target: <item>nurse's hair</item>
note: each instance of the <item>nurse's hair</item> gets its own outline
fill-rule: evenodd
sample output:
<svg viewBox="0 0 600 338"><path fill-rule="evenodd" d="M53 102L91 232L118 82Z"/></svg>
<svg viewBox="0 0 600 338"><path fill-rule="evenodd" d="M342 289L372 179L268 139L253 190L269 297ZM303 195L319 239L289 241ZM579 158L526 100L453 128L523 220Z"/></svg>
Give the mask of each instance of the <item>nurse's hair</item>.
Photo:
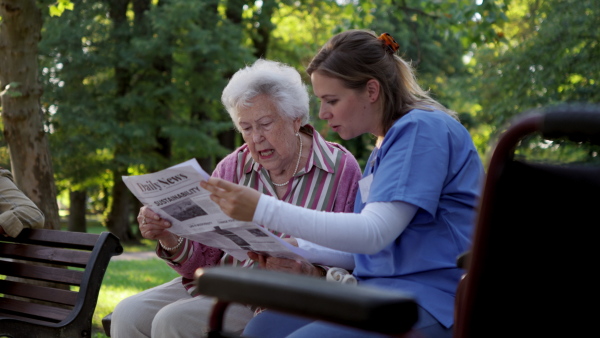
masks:
<svg viewBox="0 0 600 338"><path fill-rule="evenodd" d="M223 90L221 100L237 129L241 131L238 120L239 109L243 106L248 107L252 105L250 101L259 95L263 94L269 97L281 115L292 120L301 118L301 127L309 123L309 98L306 87L303 83L297 70L283 63L262 59L258 59L251 65L237 71Z"/></svg>
<svg viewBox="0 0 600 338"><path fill-rule="evenodd" d="M365 30L349 30L333 36L319 51L310 63L306 71L310 76L315 72L341 80L344 86L351 89L364 89L369 80L374 79L380 83L383 113L381 123L385 134L390 129L394 122L411 110L416 109L430 110L437 109L443 111L456 118L457 114L445 107L429 96L429 93L421 88L416 79L414 70L410 64L394 53L395 49L390 48L388 40L391 36L387 39L378 38L374 32Z"/></svg>

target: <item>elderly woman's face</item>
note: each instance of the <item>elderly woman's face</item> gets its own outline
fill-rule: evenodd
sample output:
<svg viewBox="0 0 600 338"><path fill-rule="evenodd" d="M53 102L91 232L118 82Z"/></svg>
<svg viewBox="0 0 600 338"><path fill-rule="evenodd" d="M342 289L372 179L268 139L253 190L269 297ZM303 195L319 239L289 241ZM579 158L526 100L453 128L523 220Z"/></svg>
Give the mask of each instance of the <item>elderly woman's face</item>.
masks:
<svg viewBox="0 0 600 338"><path fill-rule="evenodd" d="M279 113L276 107L268 96L260 95L250 101L253 106L245 107L241 107L238 112L238 122L245 142L248 146L254 160L261 164L269 171L293 170L298 157L299 145L298 139L295 135L299 129L301 122L299 119L293 121Z"/></svg>

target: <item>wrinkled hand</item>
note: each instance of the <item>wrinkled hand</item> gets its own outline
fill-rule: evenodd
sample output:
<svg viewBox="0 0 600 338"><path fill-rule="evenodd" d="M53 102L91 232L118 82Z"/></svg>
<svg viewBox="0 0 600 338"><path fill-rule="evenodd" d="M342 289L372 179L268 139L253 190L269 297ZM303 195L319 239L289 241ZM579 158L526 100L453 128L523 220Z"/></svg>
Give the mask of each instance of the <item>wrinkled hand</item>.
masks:
<svg viewBox="0 0 600 338"><path fill-rule="evenodd" d="M167 246L173 246L177 244L178 236L168 231L171 226L170 222L162 218L156 213L146 206L143 206L140 210L137 218L141 235L145 238L155 240L161 240L162 243Z"/></svg>
<svg viewBox="0 0 600 338"><path fill-rule="evenodd" d="M253 252L248 252L248 257L253 260L259 262L259 267L264 269L283 272L306 275L317 277L322 277L321 269L305 261L298 261L290 259L273 257L260 254Z"/></svg>
<svg viewBox="0 0 600 338"><path fill-rule="evenodd" d="M217 178L211 178L207 181L201 181L201 187L211 192L210 198L220 207L222 211L230 217L242 221L252 221L261 193L251 188L239 185Z"/></svg>

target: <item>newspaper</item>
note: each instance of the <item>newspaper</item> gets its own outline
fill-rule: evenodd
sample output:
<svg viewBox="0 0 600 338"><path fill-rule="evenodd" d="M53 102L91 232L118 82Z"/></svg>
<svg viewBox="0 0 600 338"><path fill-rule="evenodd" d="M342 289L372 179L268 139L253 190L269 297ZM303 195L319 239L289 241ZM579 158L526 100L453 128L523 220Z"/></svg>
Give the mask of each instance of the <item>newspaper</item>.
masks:
<svg viewBox="0 0 600 338"><path fill-rule="evenodd" d="M248 259L247 252L251 251L271 256L280 257L298 260L303 260L307 253L300 249L291 245L255 223L238 221L231 218L222 212L218 205L210 199L210 192L200 187L200 180L206 180L210 177L200 166L196 160L193 159L155 173L135 176L122 176L123 181L138 200L172 224L169 231L179 236L199 242L205 245L223 250L239 260Z"/></svg>

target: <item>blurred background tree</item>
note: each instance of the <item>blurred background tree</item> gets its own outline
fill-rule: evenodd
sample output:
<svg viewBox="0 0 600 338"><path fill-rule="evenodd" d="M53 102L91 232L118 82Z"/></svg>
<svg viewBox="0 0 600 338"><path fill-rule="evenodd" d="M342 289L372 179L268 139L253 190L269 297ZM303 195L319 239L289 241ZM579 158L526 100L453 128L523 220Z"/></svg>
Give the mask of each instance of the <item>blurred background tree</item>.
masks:
<svg viewBox="0 0 600 338"><path fill-rule="evenodd" d="M498 32L498 40L506 42L486 44L472 50L469 56L469 73L460 84L461 96L475 104L470 112L479 127L473 134L476 139L480 152L484 153L491 137L502 131L502 127L518 114L538 107L556 105L567 102L596 103L600 102L600 42L600 31L596 28L600 23L600 2L592 0L522 0L511 1L505 13L508 20L504 30ZM551 156L569 157L578 153L572 146L544 153ZM536 139L529 143L529 153L535 153L542 148L548 148L548 144Z"/></svg>
<svg viewBox="0 0 600 338"><path fill-rule="evenodd" d="M349 29L365 29L391 33L401 45L400 55L413 63L423 86L438 100L459 113L462 122L470 131L482 157L486 154L489 142L513 116L531 108L573 101L598 102L600 73L598 35L600 4L592 0L466 0L444 1L390 0L284 0L262 1L238 0L80 0L59 16L54 16L43 1L38 1L43 23L38 55L40 79L44 89L40 102L45 130L50 142L55 181L64 202L70 206L69 230L85 231L85 214L92 212L101 214L105 225L124 241L135 241L138 236L133 226L139 205L122 183L121 176L148 173L195 157L209 173L218 161L242 142L220 102L221 92L233 72L261 57L282 61L297 68L310 88L310 80L303 71L320 46L335 33ZM344 142L318 118L318 102L311 97L311 124L328 139L340 142L354 153L362 165L374 143L368 135ZM0 164L10 165L6 151L0 148ZM560 152L574 154L569 148L562 147ZM545 145L537 140L533 148Z"/></svg>

